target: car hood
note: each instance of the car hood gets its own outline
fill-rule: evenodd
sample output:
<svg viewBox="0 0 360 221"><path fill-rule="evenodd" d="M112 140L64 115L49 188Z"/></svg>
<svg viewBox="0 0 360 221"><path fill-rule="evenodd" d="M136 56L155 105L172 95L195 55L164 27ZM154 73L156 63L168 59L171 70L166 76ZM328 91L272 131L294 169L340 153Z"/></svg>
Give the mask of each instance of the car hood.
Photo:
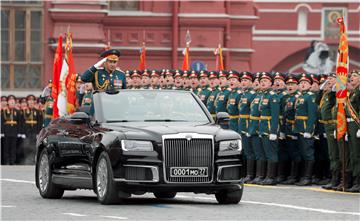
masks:
<svg viewBox="0 0 360 221"><path fill-rule="evenodd" d="M111 123L103 124L102 126L112 130L118 131L124 134L125 139L129 139L150 140L160 143L162 142L162 135L174 134L183 133L194 133L210 135L214 136L215 141L222 140L236 139L240 139L239 134L231 130L227 130L220 128L220 126L213 124L206 124L188 123L156 122L132 122L130 123Z"/></svg>

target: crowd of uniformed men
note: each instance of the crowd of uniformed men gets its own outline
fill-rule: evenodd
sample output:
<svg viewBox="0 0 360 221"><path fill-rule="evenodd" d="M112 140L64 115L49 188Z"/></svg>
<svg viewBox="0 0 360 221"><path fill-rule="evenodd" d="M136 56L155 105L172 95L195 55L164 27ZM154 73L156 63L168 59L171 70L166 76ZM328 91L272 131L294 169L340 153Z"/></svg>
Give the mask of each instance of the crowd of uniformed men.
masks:
<svg viewBox="0 0 360 221"><path fill-rule="evenodd" d="M360 112L360 72L356 70L351 72L348 85L350 105L346 105L346 117L348 130L344 140L338 142L336 138L336 120L337 110L335 90L336 76L333 72L327 75L290 74L261 72L257 73L231 71L199 71L163 70L125 71L125 75L119 71L115 71L116 61L112 73L108 74L106 70L94 65L80 77L77 85L79 104L84 105L92 105L92 90L103 90L108 87L132 89L162 89L185 90L191 91L200 98L215 119L218 112L226 112L230 115L229 128L241 134L246 166L246 172L245 183L265 185L288 184L294 184L302 186L314 184L321 185L324 189L341 190L352 192L360 192L360 128L354 119ZM22 99L17 106L15 96L2 97L2 134L3 164L14 164L20 161L24 149L34 151L34 146L27 148L14 148L20 145L26 146L26 140L34 144L35 136L43 124L42 117L44 117L45 127L51 119L51 112L43 109L33 96Z"/></svg>

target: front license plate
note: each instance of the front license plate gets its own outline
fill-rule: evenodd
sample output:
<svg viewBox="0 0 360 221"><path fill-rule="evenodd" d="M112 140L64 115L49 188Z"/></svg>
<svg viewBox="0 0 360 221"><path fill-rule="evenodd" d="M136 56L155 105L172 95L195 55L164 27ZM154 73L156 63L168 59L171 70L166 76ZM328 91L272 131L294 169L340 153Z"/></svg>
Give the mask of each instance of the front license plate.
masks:
<svg viewBox="0 0 360 221"><path fill-rule="evenodd" d="M173 177L208 177L208 168L206 167L171 167L170 170L170 176Z"/></svg>

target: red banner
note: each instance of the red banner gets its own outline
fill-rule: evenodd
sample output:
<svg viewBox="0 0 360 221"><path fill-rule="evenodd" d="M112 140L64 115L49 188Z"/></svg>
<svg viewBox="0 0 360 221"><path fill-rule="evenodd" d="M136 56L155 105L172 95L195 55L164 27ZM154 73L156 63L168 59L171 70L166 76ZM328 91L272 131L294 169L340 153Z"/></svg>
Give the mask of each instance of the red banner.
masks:
<svg viewBox="0 0 360 221"><path fill-rule="evenodd" d="M145 43L143 43L143 45L141 49L140 50L140 61L139 70L143 71L144 69L145 71L146 65L146 54Z"/></svg>
<svg viewBox="0 0 360 221"><path fill-rule="evenodd" d="M66 82L67 100L67 113L70 114L74 112L75 112L76 106L76 99L77 101L76 94L76 81L77 73L76 75L72 51L72 38L71 33L68 33L66 39L66 53L67 61L69 68L68 74L66 78Z"/></svg>
<svg viewBox="0 0 360 221"><path fill-rule="evenodd" d="M183 52L184 56L184 58L182 68L183 71L190 70L189 67L189 47L186 47Z"/></svg>
<svg viewBox="0 0 360 221"><path fill-rule="evenodd" d="M336 71L337 78L336 83L336 97L338 106L337 119L337 141L343 138L347 132L347 126L345 110L345 105L347 97L347 93L348 91L346 87L347 82L348 78L348 66L349 62L348 47L348 42L346 34L346 30L343 17L336 19L340 26L340 34L338 52Z"/></svg>
<svg viewBox="0 0 360 221"><path fill-rule="evenodd" d="M53 72L52 87L51 96L53 99L54 104L53 105L53 119L58 118L59 116L59 114L57 104L59 90L60 84L60 76L62 64L62 36L59 36L58 40L58 44L56 50L54 58Z"/></svg>
<svg viewBox="0 0 360 221"><path fill-rule="evenodd" d="M223 58L221 45L219 45L217 49L216 49L214 53L216 57L216 70L219 71L223 71L224 69Z"/></svg>

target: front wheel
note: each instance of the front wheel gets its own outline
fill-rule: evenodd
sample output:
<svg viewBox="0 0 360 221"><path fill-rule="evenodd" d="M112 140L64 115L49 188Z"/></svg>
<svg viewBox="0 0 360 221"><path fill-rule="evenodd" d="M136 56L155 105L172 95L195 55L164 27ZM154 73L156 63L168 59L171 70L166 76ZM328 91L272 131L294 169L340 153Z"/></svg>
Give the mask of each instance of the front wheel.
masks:
<svg viewBox="0 0 360 221"><path fill-rule="evenodd" d="M99 157L96 168L96 176L95 174L96 181L96 185L95 187L98 201L102 204L107 205L115 203L119 201L118 192L115 184L113 180L113 174L109 158L106 152L102 152Z"/></svg>
<svg viewBox="0 0 360 221"><path fill-rule="evenodd" d="M219 204L238 204L240 201L242 197L243 191L243 186L238 186L235 188L228 189L222 190L220 191L215 194L216 200L217 200Z"/></svg>
<svg viewBox="0 0 360 221"><path fill-rule="evenodd" d="M58 199L62 197L65 191L54 184L53 185L52 178L52 172L50 166L46 148L44 148L41 153L38 161L37 162L37 172L38 176L37 176L39 188L40 195L44 198L54 199Z"/></svg>

